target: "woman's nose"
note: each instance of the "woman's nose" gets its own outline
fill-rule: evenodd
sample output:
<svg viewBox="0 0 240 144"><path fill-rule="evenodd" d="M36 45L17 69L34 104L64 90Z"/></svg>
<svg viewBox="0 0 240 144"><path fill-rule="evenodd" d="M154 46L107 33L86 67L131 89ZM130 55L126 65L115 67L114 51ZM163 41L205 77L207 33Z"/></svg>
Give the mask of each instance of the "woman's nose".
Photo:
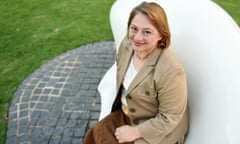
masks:
<svg viewBox="0 0 240 144"><path fill-rule="evenodd" d="M143 34L141 32L137 32L136 34L135 32L134 39L139 41L142 40L143 40Z"/></svg>

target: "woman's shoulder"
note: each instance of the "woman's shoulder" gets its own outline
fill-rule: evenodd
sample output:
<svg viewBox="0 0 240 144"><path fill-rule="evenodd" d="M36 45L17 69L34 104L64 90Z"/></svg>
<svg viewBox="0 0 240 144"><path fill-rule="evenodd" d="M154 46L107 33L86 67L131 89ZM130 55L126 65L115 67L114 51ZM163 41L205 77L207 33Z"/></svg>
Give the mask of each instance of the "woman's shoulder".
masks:
<svg viewBox="0 0 240 144"><path fill-rule="evenodd" d="M170 47L165 49L164 49L160 57L158 62L157 67L161 69L161 70L168 71L176 69L182 69L183 71L183 67L182 65L176 56L173 52Z"/></svg>
<svg viewBox="0 0 240 144"><path fill-rule="evenodd" d="M128 50L129 49L131 45L130 46L130 41L127 36L125 36L122 41L120 45L119 51L122 50Z"/></svg>

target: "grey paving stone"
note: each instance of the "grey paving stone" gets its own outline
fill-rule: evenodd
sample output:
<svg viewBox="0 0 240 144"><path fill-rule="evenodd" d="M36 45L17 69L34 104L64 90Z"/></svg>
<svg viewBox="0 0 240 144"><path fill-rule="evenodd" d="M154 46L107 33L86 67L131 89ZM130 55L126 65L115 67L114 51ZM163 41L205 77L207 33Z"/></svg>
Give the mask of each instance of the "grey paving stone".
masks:
<svg viewBox="0 0 240 144"><path fill-rule="evenodd" d="M44 127L46 125L47 121L46 117L42 117L40 118L39 118L36 124L36 126L40 127Z"/></svg>
<svg viewBox="0 0 240 144"><path fill-rule="evenodd" d="M29 130L27 126L21 126L17 129L19 130L18 135L28 135Z"/></svg>
<svg viewBox="0 0 240 144"><path fill-rule="evenodd" d="M65 128L64 133L63 135L66 136L72 137L74 133L74 129L72 128Z"/></svg>
<svg viewBox="0 0 240 144"><path fill-rule="evenodd" d="M56 127L54 131L54 135L57 136L62 136L64 132L65 128L61 127Z"/></svg>
<svg viewBox="0 0 240 144"><path fill-rule="evenodd" d="M29 110L28 112L28 110L24 110L20 112L20 117L27 117L28 115Z"/></svg>
<svg viewBox="0 0 240 144"><path fill-rule="evenodd" d="M18 108L18 106L14 104L12 104L9 109L10 112L16 112Z"/></svg>
<svg viewBox="0 0 240 144"><path fill-rule="evenodd" d="M93 127L97 122L97 120L91 120L89 123L89 127Z"/></svg>
<svg viewBox="0 0 240 144"><path fill-rule="evenodd" d="M26 133L26 135L20 135L18 138L18 143L25 143L29 141L29 137Z"/></svg>
<svg viewBox="0 0 240 144"><path fill-rule="evenodd" d="M32 137L31 142L31 144L47 144L50 138L50 136L42 135L36 137Z"/></svg>
<svg viewBox="0 0 240 144"><path fill-rule="evenodd" d="M17 142L16 136L14 136L8 135L8 137L6 141L6 144L16 144Z"/></svg>
<svg viewBox="0 0 240 144"><path fill-rule="evenodd" d="M91 119L96 120L98 120L99 116L99 112L91 112Z"/></svg>
<svg viewBox="0 0 240 144"><path fill-rule="evenodd" d="M43 132L45 136L49 136L48 135L50 136L52 133L54 129L51 127L44 127L42 132Z"/></svg>
<svg viewBox="0 0 240 144"><path fill-rule="evenodd" d="M80 120L79 122L78 120L77 128L84 128L84 130L87 126L89 121L84 120Z"/></svg>
<svg viewBox="0 0 240 144"><path fill-rule="evenodd" d="M79 112L72 112L71 117L69 118L74 119L79 119L84 116L84 114Z"/></svg>
<svg viewBox="0 0 240 144"><path fill-rule="evenodd" d="M12 111L14 112L9 113L8 117L10 121L12 120L16 120L17 118L18 113L16 111Z"/></svg>
<svg viewBox="0 0 240 144"><path fill-rule="evenodd" d="M7 133L7 144L19 143L20 144L40 144L44 143L57 144L81 143L82 140L87 131L97 122L101 105L101 100L97 88L102 77L115 60L114 42L100 42L82 46L76 49L71 50L58 56L44 64L26 78L18 87L14 93L9 109L8 117L9 119Z"/></svg>
<svg viewBox="0 0 240 144"><path fill-rule="evenodd" d="M64 127L67 122L67 119L59 119L57 123L57 126Z"/></svg>
<svg viewBox="0 0 240 144"><path fill-rule="evenodd" d="M49 121L48 119L47 126L50 127L55 127L57 123L57 119L50 119Z"/></svg>
<svg viewBox="0 0 240 144"><path fill-rule="evenodd" d="M38 119L39 115L40 117L41 111L38 111L36 110L32 112L31 115L31 119L35 118Z"/></svg>
<svg viewBox="0 0 240 144"><path fill-rule="evenodd" d="M73 129L75 130L74 135L74 136L79 137L83 137L85 134L85 128L75 128L77 129Z"/></svg>
<svg viewBox="0 0 240 144"><path fill-rule="evenodd" d="M38 119L36 118L31 118L29 124L31 126L36 125L36 123Z"/></svg>
<svg viewBox="0 0 240 144"><path fill-rule="evenodd" d="M28 118L24 118L19 120L19 124L20 126L24 126L28 125L29 121L29 119Z"/></svg>
<svg viewBox="0 0 240 144"><path fill-rule="evenodd" d="M64 118L69 119L69 118L71 114L71 112L62 112L60 118Z"/></svg>
<svg viewBox="0 0 240 144"><path fill-rule="evenodd" d="M75 120L68 120L67 125L66 123L66 127L73 128L75 128L77 123L77 121Z"/></svg>
<svg viewBox="0 0 240 144"><path fill-rule="evenodd" d="M64 136L61 141L60 144L70 144L71 142L72 137L70 136Z"/></svg>
<svg viewBox="0 0 240 144"><path fill-rule="evenodd" d="M9 121L8 124L8 129L11 130L9 129L14 128L15 129L17 127L18 123L18 121Z"/></svg>
<svg viewBox="0 0 240 144"><path fill-rule="evenodd" d="M7 135L10 137L12 137L16 136L16 129L14 128L9 127L7 131Z"/></svg>
<svg viewBox="0 0 240 144"><path fill-rule="evenodd" d="M31 133L33 139L34 137L34 139L39 137L40 135L41 137L42 131L42 127L33 127Z"/></svg>
<svg viewBox="0 0 240 144"><path fill-rule="evenodd" d="M22 97L22 100L20 100L24 103L25 102L29 102L30 98L28 97Z"/></svg>
<svg viewBox="0 0 240 144"><path fill-rule="evenodd" d="M71 144L77 144L81 143L82 140L78 138L73 138L71 142Z"/></svg>
<svg viewBox="0 0 240 144"><path fill-rule="evenodd" d="M86 111L88 112L82 112L80 116L80 119L84 120L88 120L90 117L90 111Z"/></svg>
<svg viewBox="0 0 240 144"><path fill-rule="evenodd" d="M62 138L61 136L52 136L52 137L49 143L52 144L59 144Z"/></svg>

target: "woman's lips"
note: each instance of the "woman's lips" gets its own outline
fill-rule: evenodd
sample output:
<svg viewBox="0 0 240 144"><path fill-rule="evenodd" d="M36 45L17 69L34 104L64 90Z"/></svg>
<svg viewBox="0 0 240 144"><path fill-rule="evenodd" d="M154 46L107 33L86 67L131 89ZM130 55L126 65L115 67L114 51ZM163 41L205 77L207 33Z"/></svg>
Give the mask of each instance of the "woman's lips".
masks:
<svg viewBox="0 0 240 144"><path fill-rule="evenodd" d="M139 47L143 45L145 44L142 42L135 42L134 40L134 45L138 47Z"/></svg>

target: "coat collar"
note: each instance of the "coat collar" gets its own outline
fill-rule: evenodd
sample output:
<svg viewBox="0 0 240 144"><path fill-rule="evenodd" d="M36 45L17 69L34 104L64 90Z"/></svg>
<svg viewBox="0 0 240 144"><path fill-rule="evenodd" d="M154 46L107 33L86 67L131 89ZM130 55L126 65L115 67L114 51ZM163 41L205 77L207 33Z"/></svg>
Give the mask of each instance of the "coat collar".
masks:
<svg viewBox="0 0 240 144"><path fill-rule="evenodd" d="M128 40L126 40L122 46L122 47L119 48L122 49L123 49L121 53L121 61L118 62L117 69L117 89L118 91L120 87L124 78L126 72L129 64L131 60L133 53L134 52Z"/></svg>
<svg viewBox="0 0 240 144"><path fill-rule="evenodd" d="M144 64L135 77L131 83L127 91L128 94L130 92L139 85L151 71L153 71L158 60L161 54L162 50L158 48L155 48L154 50L149 56L146 60ZM128 68L128 66L131 60L133 53L134 52L132 47L130 43L123 48L125 48L124 52L121 57L121 61L119 62L118 73L117 81L118 91L123 80L125 75Z"/></svg>

